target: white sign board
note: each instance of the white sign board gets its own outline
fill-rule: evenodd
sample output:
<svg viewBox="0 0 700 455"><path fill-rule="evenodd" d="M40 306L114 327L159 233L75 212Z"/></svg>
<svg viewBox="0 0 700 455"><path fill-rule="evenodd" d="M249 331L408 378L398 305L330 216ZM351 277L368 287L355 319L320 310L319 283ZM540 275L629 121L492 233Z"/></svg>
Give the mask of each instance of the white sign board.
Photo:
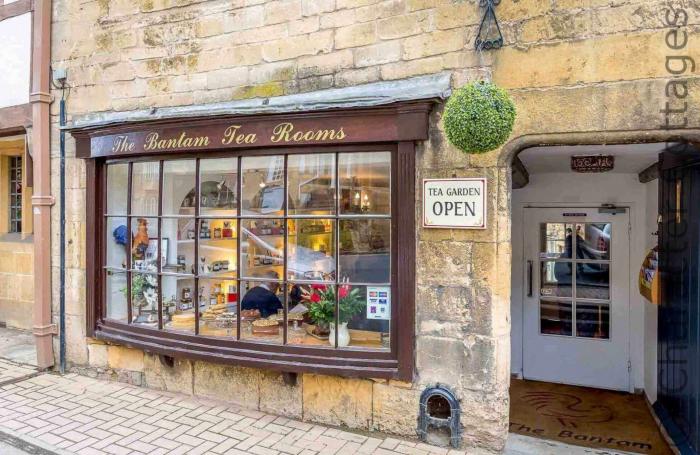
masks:
<svg viewBox="0 0 700 455"><path fill-rule="evenodd" d="M0 59L2 69L0 95L0 108L28 103L29 99L31 70L30 69L32 36L31 12L0 21ZM5 5L9 4L5 0Z"/></svg>
<svg viewBox="0 0 700 455"><path fill-rule="evenodd" d="M473 229L484 229L486 225L486 194L487 186L485 178L455 178L451 179L423 179L423 226L427 228Z"/></svg>
<svg viewBox="0 0 700 455"><path fill-rule="evenodd" d="M366 319L383 320L391 320L391 292L390 287L380 286L367 286L367 310Z"/></svg>

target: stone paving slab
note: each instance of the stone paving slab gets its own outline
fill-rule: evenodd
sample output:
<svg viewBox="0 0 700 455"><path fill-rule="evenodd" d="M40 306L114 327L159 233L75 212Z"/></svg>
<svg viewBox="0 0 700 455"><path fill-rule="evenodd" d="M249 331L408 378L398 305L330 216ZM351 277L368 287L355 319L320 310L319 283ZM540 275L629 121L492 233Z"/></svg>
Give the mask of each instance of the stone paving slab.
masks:
<svg viewBox="0 0 700 455"><path fill-rule="evenodd" d="M38 374L37 368L29 365L25 365L4 359L0 358L0 385L2 385L22 380L26 378L29 378Z"/></svg>

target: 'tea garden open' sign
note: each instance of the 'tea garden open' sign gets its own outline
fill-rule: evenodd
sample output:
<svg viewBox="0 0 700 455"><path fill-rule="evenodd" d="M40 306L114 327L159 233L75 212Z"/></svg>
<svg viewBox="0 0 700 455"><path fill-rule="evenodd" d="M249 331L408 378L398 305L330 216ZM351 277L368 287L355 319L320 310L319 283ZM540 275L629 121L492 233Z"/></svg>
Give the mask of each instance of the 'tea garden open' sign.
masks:
<svg viewBox="0 0 700 455"><path fill-rule="evenodd" d="M423 179L423 226L427 228L473 229L484 229L486 225L486 178L454 178L450 179Z"/></svg>

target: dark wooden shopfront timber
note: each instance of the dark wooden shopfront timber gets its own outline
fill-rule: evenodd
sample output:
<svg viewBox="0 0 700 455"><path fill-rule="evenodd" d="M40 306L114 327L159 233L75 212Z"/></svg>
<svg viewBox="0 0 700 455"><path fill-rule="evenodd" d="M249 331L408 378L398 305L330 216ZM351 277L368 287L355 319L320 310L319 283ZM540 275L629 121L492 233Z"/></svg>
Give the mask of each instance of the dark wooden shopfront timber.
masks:
<svg viewBox="0 0 700 455"><path fill-rule="evenodd" d="M87 335L160 354L290 372L316 372L346 376L412 379L414 369L415 257L416 230L415 167L415 141L428 139L428 118L433 101L398 103L380 107L298 113L162 120L76 129L71 132L76 139L78 157L86 158L87 178L87 216L89 229L87 235ZM200 210L201 190L200 164L208 160L229 158L237 163L238 168L229 170L236 175L236 213L225 217L237 229L235 276L231 276L240 297L243 282L253 283L262 279L242 274L241 244L245 236L251 237L252 228L244 232L244 223L255 224L242 208L243 189L241 164L253 157L277 158L284 177L284 195L275 219L282 225L283 251L279 264L284 272L280 285L284 288L282 333L279 344L257 342L242 336L240 303L236 313L235 334L221 337L202 334L199 292L194 292L194 330L190 333L168 330L164 320L163 279L170 279L161 260L157 260L157 323L152 327L135 324L132 301L132 277L140 274L132 262L133 220L144 218L143 213L132 213L133 185L134 167L148 162L157 169L158 195L157 211L147 216L158 225L157 258L162 258L166 248L161 233L166 217L163 210L164 167L169 163L189 161L193 166L195 208L192 218L195 224L194 259L197 264L203 222L212 221ZM336 336L335 345L326 347L289 344L289 285L311 285L313 280L290 279L288 273L291 223L319 217L292 216L289 203L288 166L289 158L325 156L333 164L334 208L321 218L330 225L335 265L326 283L335 289L335 328L340 324L339 289L347 284L339 274L339 232L344 223L350 230L360 222L381 223L390 226L388 282L382 282L391 290L390 313L387 348L341 347ZM128 279L125 290L128 313L122 321L107 317L107 274L113 272L107 265L107 227L115 216L108 211L107 168L124 163L128 168L127 210L117 218L126 220L126 270L117 270ZM339 162L359 156L372 156L374 161L383 154L388 157L389 208L385 214L367 212L369 203L356 213L342 213ZM207 277L194 270L190 278L196 291ZM350 284L369 292L369 283L350 280Z"/></svg>

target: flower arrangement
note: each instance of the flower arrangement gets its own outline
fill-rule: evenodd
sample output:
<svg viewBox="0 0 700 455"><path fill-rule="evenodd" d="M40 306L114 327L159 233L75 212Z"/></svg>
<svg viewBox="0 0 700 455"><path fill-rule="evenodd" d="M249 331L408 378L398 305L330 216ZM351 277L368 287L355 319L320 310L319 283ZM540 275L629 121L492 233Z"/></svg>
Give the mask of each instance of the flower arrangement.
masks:
<svg viewBox="0 0 700 455"><path fill-rule="evenodd" d="M458 148L467 153L484 153L495 149L502 145L511 134L516 116L516 107L506 91L489 82L480 81L469 84L454 91L446 104L443 119L445 131L449 141Z"/></svg>
<svg viewBox="0 0 700 455"><path fill-rule="evenodd" d="M157 301L158 295L157 290L158 284L156 275L149 273L136 273L132 275L131 288L131 295L132 301L136 303L140 307L148 306L154 309L157 305ZM155 265L149 265L145 271L150 272L156 272L157 268Z"/></svg>
<svg viewBox="0 0 700 455"><path fill-rule="evenodd" d="M330 324L335 322L335 286L329 286L318 284L314 284L308 289L302 290L302 298L309 303L309 315L315 323L326 327ZM365 302L360 296L360 290L345 284L338 286L339 310L338 319L341 324L346 323L365 308Z"/></svg>

